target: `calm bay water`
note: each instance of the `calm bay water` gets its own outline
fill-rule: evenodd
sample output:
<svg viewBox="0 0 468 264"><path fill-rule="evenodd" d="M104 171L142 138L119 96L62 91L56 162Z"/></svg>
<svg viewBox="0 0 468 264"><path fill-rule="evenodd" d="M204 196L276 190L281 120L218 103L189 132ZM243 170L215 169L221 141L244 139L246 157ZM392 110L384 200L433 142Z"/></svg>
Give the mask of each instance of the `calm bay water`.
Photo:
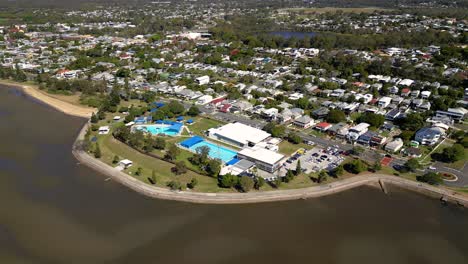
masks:
<svg viewBox="0 0 468 264"><path fill-rule="evenodd" d="M198 205L149 199L111 181L104 181L106 177L77 163L70 151L70 147L84 120L63 115L25 96L13 89L0 86L0 263L338 263L468 263L468 211L455 206L441 206L438 201L402 190L393 190L389 196L376 189L365 187L318 199L250 205Z"/></svg>

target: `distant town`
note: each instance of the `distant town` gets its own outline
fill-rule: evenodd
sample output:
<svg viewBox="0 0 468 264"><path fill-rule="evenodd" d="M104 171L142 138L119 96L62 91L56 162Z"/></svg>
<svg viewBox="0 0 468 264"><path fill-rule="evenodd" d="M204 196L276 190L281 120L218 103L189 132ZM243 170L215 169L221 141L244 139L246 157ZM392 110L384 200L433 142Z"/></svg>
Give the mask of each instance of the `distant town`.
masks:
<svg viewBox="0 0 468 264"><path fill-rule="evenodd" d="M61 11L54 9L34 9L25 13L21 21L0 20L0 77L4 82L28 85L49 96L76 106L93 108L86 133L79 143L80 148L113 168L145 183L177 191L218 192L248 192L303 188L369 174L390 175L464 192L468 190L467 148L468 78L467 13L436 13L420 9L318 8L309 3L287 8L283 6L263 8L241 4L181 2L175 3L155 2L132 8L102 7Z"/></svg>

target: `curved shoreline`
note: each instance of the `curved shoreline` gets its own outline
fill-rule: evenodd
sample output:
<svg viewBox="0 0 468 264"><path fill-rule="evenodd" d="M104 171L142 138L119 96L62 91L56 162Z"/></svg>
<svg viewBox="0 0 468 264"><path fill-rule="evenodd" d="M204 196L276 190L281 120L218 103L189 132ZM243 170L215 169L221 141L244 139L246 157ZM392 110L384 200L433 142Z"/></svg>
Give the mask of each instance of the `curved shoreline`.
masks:
<svg viewBox="0 0 468 264"><path fill-rule="evenodd" d="M37 88L30 85L23 84L1 80L0 81L0 85L3 85L13 87L22 91L29 96L40 101L57 110L68 115L85 118L90 118L93 112L96 112L97 110L93 108L82 106L78 106L58 99L48 95Z"/></svg>
<svg viewBox="0 0 468 264"><path fill-rule="evenodd" d="M112 178L114 180L127 187L148 197L185 202L207 204L240 204L294 200L320 197L337 193L364 185L380 185L383 189L385 184L390 184L437 198L442 198L446 201L468 206L468 197L458 194L453 191L425 184L394 176L380 174L362 175L342 180L328 184L299 189L279 190L250 193L206 193L183 191L176 192L168 189L149 185L130 176L93 157L84 151L79 147L79 143L83 140L89 125L89 119L81 129L72 147L72 153L79 162ZM46 95L30 86L0 81L1 84L19 89L25 92L25 94L43 102L57 110L69 115L80 117L89 118L92 112L92 109L74 105Z"/></svg>
<svg viewBox="0 0 468 264"><path fill-rule="evenodd" d="M72 153L81 163L110 177L117 182L129 188L146 196L160 199L194 203L209 204L241 204L295 200L320 197L337 193L364 185L381 185L389 184L424 194L436 198L442 198L446 201L460 204L464 206L468 206L468 197L460 195L453 191L436 187L423 183L417 182L394 176L380 174L362 175L324 185L298 189L281 190L246 193L205 193L185 191L172 191L168 189L149 185L130 176L93 157L79 148L79 142L83 139L89 124L90 123L86 123L81 130L73 146Z"/></svg>

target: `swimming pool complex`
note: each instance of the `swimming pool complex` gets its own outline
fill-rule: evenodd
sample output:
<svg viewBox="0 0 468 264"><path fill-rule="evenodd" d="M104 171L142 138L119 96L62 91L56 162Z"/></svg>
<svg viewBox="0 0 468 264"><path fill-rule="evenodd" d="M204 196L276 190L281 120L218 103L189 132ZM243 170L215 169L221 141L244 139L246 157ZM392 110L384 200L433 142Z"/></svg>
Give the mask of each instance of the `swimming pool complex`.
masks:
<svg viewBox="0 0 468 264"><path fill-rule="evenodd" d="M170 136L175 136L179 134L180 133L180 129L176 129L170 125L160 124L154 124L150 125L136 125L133 127L137 130L144 131L142 132L147 132L153 135L157 135L162 134Z"/></svg>
<svg viewBox="0 0 468 264"><path fill-rule="evenodd" d="M200 147L205 146L209 148L210 149L209 153L209 157L215 159L219 159L226 163L233 159L237 154L237 152L219 145L204 140L197 143L189 147L189 150L196 152L196 149Z"/></svg>

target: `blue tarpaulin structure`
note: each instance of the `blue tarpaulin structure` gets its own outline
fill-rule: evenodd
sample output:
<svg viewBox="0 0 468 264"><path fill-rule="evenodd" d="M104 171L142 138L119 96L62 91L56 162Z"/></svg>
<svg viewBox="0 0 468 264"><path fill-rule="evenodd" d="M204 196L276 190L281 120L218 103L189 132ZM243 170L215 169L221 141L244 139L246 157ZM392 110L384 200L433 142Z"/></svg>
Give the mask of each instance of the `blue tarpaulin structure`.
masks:
<svg viewBox="0 0 468 264"><path fill-rule="evenodd" d="M190 119L186 121L186 123L191 124L193 123L193 119Z"/></svg>
<svg viewBox="0 0 468 264"><path fill-rule="evenodd" d="M239 159L233 158L233 159L227 162L226 165L233 165L237 163L238 161L239 163Z"/></svg>
<svg viewBox="0 0 468 264"><path fill-rule="evenodd" d="M199 136L195 136L193 137L188 139L181 142L180 145L186 148L189 148L194 145L200 142L204 141L205 140L201 137Z"/></svg>
<svg viewBox="0 0 468 264"><path fill-rule="evenodd" d="M184 118L183 116L180 116L176 118L177 121L181 121L185 119Z"/></svg>
<svg viewBox="0 0 468 264"><path fill-rule="evenodd" d="M174 130L178 132L179 132L182 127L182 124L180 123L176 123L172 124L169 128L169 130Z"/></svg>

